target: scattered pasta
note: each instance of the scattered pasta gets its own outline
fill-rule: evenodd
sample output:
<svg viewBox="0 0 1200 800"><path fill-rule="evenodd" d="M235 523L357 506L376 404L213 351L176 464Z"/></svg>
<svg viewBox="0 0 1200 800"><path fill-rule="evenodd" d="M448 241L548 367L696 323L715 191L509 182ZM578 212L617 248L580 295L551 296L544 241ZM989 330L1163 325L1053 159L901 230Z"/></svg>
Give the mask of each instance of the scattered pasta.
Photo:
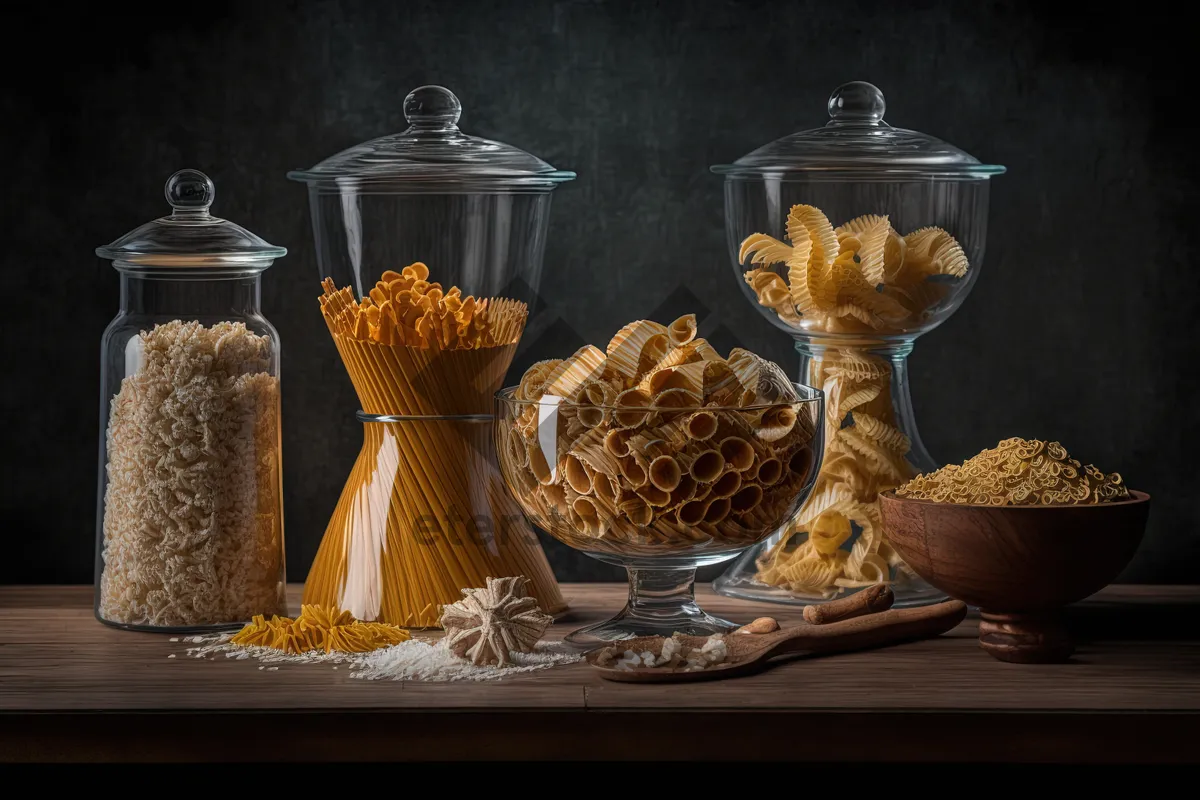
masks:
<svg viewBox="0 0 1200 800"><path fill-rule="evenodd" d="M723 547L734 551L763 539L791 516L804 486L811 481L819 419L816 404L802 401L780 368L744 350L734 349L727 360L696 334L695 316L688 315L667 326L642 319L620 329L604 350L588 345L565 360L546 360L530 366L514 391L509 417L500 419L502 444L498 448L503 468L530 516L557 537L584 551L632 554Z"/></svg>
<svg viewBox="0 0 1200 800"><path fill-rule="evenodd" d="M315 605L306 604L301 606L301 614L295 619L273 615L269 620L263 615L255 615L252 621L230 639L230 643L235 645L265 647L291 654L299 654L311 651L361 653L384 648L408 640L411 636L405 629L387 624L358 621L348 612Z"/></svg>
<svg viewBox="0 0 1200 800"><path fill-rule="evenodd" d="M948 465L927 475L919 475L896 489L896 497L928 500L940 503L984 505L1047 505L1103 503L1129 499L1129 493L1118 473L1105 474L1092 465L1084 465L1072 458L1060 443L1010 438L958 465Z"/></svg>

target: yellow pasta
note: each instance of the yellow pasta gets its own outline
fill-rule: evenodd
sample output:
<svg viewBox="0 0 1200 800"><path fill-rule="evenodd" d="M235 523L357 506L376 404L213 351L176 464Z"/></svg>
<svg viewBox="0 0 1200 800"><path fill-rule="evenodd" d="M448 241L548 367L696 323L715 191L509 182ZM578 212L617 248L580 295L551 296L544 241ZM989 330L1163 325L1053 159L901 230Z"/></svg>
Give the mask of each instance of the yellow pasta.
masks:
<svg viewBox="0 0 1200 800"><path fill-rule="evenodd" d="M365 296L357 300L349 286L337 289L329 278L321 283L320 310L366 415L415 417L404 421L376 421L365 423L363 447L330 518L305 584L304 603L308 606L341 609L361 620L419 627L438 625L438 607L461 598L461 589L483 585L488 575L524 575L530 578L530 592L550 611L566 608L538 541L495 471L487 466L494 457L518 466L522 490L553 482L554 471L536 445L536 407L515 421L515 429L494 439L490 425L461 422L452 416L489 414L524 328L527 312L525 304L506 298L476 298L431 281L428 267L416 262L397 272L387 270ZM526 397L542 397L547 381L562 363L547 360L528 369L517 392Z"/></svg>
<svg viewBox="0 0 1200 800"><path fill-rule="evenodd" d="M261 615L254 616L252 621L229 640L234 645L265 647L291 654L298 654L312 651L360 653L383 648L408 640L411 634L403 628L388 624L358 621L348 612L310 604L303 604L300 615L294 619L275 615L268 619Z"/></svg>
<svg viewBox="0 0 1200 800"><path fill-rule="evenodd" d="M1012 438L1001 442L994 448L984 450L961 465L949 465L927 475L919 475L895 490L898 497L930 500L941 503L1007 505L1092 504L1129 499L1129 493L1118 473L1105 474L1091 465L1084 465L1072 458L1060 443Z"/></svg>

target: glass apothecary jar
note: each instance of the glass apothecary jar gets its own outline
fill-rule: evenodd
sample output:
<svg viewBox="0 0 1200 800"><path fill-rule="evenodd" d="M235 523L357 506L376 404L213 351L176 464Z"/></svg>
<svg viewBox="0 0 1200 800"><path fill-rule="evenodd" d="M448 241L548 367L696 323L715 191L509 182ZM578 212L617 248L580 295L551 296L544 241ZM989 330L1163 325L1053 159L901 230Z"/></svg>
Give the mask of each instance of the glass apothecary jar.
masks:
<svg viewBox="0 0 1200 800"><path fill-rule="evenodd" d="M404 98L406 130L359 144L287 177L307 184L323 295L311 310L322 314L359 399L358 419L364 424L364 446L331 518L306 583L304 601L352 609L358 618L416 627L436 626L441 606L459 600L463 589L484 586L487 577L525 576L529 593L550 614L566 607L538 538L504 489L492 452L493 398L513 361L540 283L552 190L575 177L512 145L467 135L457 128L462 109L456 95L441 86L423 86Z"/></svg>
<svg viewBox="0 0 1200 800"><path fill-rule="evenodd" d="M216 192L207 175L186 169L170 177L164 190L173 213L139 227L95 252L112 261L120 277L120 310L103 334L101 346L101 427L94 613L101 622L130 630L197 631L234 627L259 614L286 613L280 430L279 336L260 311L261 273L286 252L239 226L209 214Z"/></svg>
<svg viewBox="0 0 1200 800"><path fill-rule="evenodd" d="M823 390L827 401L824 463L811 496L788 526L741 557L713 586L719 593L744 598L808 605L881 582L892 583L899 606L937 601L941 595L914 575L887 544L875 496L937 465L923 445L914 420L906 362L917 338L941 324L961 305L977 280L984 254L990 177L1004 173L1004 167L984 164L956 147L928 135L886 124L884 95L870 83L852 82L835 89L828 101L829 122L823 127L787 135L713 171L724 176L726 234L731 261L745 296L770 320L794 338L800 357L799 381Z"/></svg>

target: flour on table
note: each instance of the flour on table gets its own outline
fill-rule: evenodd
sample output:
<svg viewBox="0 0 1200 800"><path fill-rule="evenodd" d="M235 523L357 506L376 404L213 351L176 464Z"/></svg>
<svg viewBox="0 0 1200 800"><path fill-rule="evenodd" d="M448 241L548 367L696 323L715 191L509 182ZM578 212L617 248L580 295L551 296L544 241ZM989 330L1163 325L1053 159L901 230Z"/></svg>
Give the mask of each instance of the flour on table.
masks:
<svg viewBox="0 0 1200 800"><path fill-rule="evenodd" d="M231 634L185 637L182 641L197 645L186 650L189 657L201 659L221 657L238 660L254 659L262 665L259 669L277 670L279 664L347 664L352 678L376 680L444 682L498 680L515 675L578 662L582 655L562 643L538 643L532 653L512 653L513 664L503 666L485 665L477 666L452 654L443 638L433 643L414 639L368 653L318 652L288 654L272 648L234 645L229 642Z"/></svg>

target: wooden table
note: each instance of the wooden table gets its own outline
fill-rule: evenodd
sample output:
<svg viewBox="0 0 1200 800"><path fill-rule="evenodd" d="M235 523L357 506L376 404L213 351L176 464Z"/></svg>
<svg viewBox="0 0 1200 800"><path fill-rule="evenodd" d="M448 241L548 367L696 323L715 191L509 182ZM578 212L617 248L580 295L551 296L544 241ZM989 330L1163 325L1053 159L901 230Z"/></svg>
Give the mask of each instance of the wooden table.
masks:
<svg viewBox="0 0 1200 800"><path fill-rule="evenodd" d="M285 759L303 761L404 760L792 760L822 762L970 761L1179 762L1200 761L1200 587L1117 586L1074 608L1072 618L1082 643L1073 664L1025 667L994 661L977 648L972 618L946 637L876 651L786 663L756 677L681 686L629 685L601 681L583 663L486 683L379 682L354 679L326 664L282 665L278 671L259 670L253 660L193 660L167 635L122 632L103 626L93 619L90 587L0 587L0 760L172 761ZM551 629L554 637L616 611L623 602L624 586L610 584L564 585L572 611ZM715 597L705 588L699 592L702 606L740 621L769 613L787 624L800 610Z"/></svg>

